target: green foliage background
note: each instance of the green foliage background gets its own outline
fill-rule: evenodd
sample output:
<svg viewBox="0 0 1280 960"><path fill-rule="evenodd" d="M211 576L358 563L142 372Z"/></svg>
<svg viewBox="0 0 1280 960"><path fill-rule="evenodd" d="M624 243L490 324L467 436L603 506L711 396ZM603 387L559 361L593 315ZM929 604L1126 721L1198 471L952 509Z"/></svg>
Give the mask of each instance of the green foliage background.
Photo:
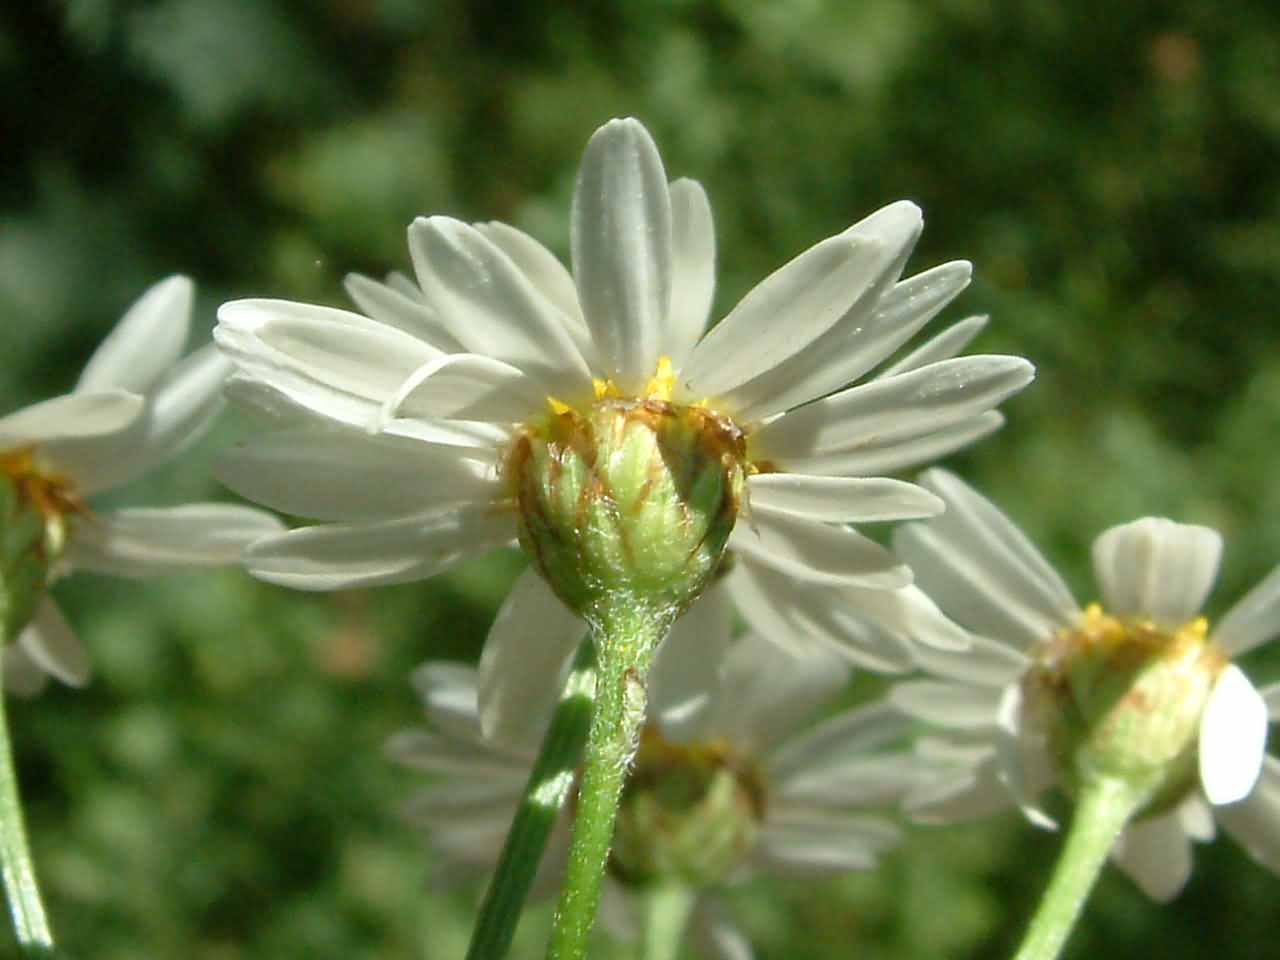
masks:
<svg viewBox="0 0 1280 960"><path fill-rule="evenodd" d="M1215 612L1280 561L1280 360L1275 313L1280 287L1280 8L1269 2L1014 3L1007 0L566 3L441 0L37 0L0 9L0 410L61 391L128 302L162 274L188 272L201 282L200 328L224 299L251 294L340 303L343 272L405 266L404 226L420 212L513 221L565 253L568 201L579 153L592 129L612 115L636 114L652 129L671 173L702 179L718 214L722 310L778 263L893 198L918 200L929 221L911 270L962 256L976 263L976 282L949 316L988 311L994 320L979 349L1023 353L1039 365L1038 383L1007 406L1007 429L953 464L1003 503L1089 597L1088 543L1104 526L1154 512L1218 527L1229 541ZM141 583L78 576L57 589L95 656L96 682L85 692L58 688L11 709L31 827L56 926L75 957L460 958L476 891L446 891L397 811L415 780L380 757L383 738L418 715L406 674L425 657L474 658L519 557L479 561L432 583L335 596L292 595L233 573ZM878 872L820 884L752 885L734 898L763 958L987 958L1007 954L1044 881L1057 841L1008 816L977 827L922 830ZM1067 956L1264 957L1274 942L1279 884L1226 839L1200 850L1190 888L1170 907L1150 905L1119 875L1107 875ZM237 429L231 422L194 456L128 494L131 502L162 503L215 494L207 463ZM538 956L547 910L533 913L518 945ZM1247 663L1259 680L1280 680L1280 656Z"/></svg>

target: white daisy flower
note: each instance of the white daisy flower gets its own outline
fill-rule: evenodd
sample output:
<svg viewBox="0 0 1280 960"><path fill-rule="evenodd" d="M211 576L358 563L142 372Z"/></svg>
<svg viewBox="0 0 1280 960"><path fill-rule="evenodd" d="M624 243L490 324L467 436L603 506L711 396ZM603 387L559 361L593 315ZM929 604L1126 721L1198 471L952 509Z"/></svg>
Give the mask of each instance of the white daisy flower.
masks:
<svg viewBox="0 0 1280 960"><path fill-rule="evenodd" d="M179 360L188 337L193 288L190 279L176 275L151 287L128 311L91 357L73 391L25 408L0 419L0 470L17 496L7 503L12 531L12 511L35 510L44 516L41 550L62 550L57 558L41 557L38 589L42 587L47 561L53 559L51 580L74 569L134 577L239 563L246 544L283 529L278 520L257 509L218 503L196 503L176 507L93 510L87 497L120 487L171 459L208 428L221 407L221 386L231 367L211 345ZM75 687L88 682L90 670L87 654L48 594L41 596L28 623L4 653L4 680L9 690L33 694L43 685L46 674Z"/></svg>
<svg viewBox="0 0 1280 960"><path fill-rule="evenodd" d="M1212 529L1152 517L1111 528L1095 539L1092 558L1102 602L1081 608L1056 572L999 509L948 472L933 469L919 481L946 501L947 512L927 524L909 524L895 532L895 547L945 612L978 633L970 652L953 656L916 647L919 664L937 678L899 684L889 699L912 716L955 730L954 736L924 742L921 750L949 773L910 800L921 819L947 820L979 815L1017 803L1037 825L1053 827L1053 821L1034 804L1043 790L1072 777L1064 754L1079 747L1098 758L1120 745L1131 758L1135 745L1118 712L1135 703L1153 722L1134 725L1137 751L1163 766L1152 801L1122 835L1112 857L1150 897L1164 901L1179 893L1191 870L1190 840L1210 840L1218 822L1258 860L1280 873L1280 763L1264 754L1268 722L1280 713L1280 685L1257 691L1233 660L1280 633L1280 568L1239 601L1211 630L1200 611L1217 575L1222 537Z"/></svg>
<svg viewBox="0 0 1280 960"><path fill-rule="evenodd" d="M647 723L620 810L602 906L605 927L623 936L636 926L633 896L650 883L674 879L698 888L690 929L715 957L749 959L751 950L716 899L717 889L760 874L812 876L874 867L880 853L898 841L900 829L881 813L921 780L916 757L899 747L910 721L882 704L846 710L809 729L800 727L844 688L850 673L840 660L810 652L798 657L752 633L735 640L721 663L717 682L691 710L677 680L706 656L700 644L669 639L659 650ZM440 776L409 801L408 817L424 826L430 846L443 860L442 876L457 881L460 866L482 871L495 864L535 753L507 748L483 736L479 721L475 669L457 664L427 663L413 676L424 702L428 728L402 731L388 742L388 754L398 762ZM551 892L567 849L567 829L554 832L535 890ZM669 778L683 789L662 791Z"/></svg>
<svg viewBox="0 0 1280 960"><path fill-rule="evenodd" d="M710 208L701 186L685 178L670 183L648 132L635 120L617 120L597 130L586 149L572 205L572 274L539 242L504 223L467 224L442 216L418 219L408 231L417 282L348 277L347 289L363 313L274 300L233 301L220 309L217 341L239 367L229 392L274 417L280 428L252 440L222 464L220 478L243 495L291 515L323 521L255 544L248 563L255 576L295 588L322 590L417 580L528 533L520 497L530 489L518 453L559 417L587 418L602 405L674 414L717 436L744 485L742 519L728 537L741 568L826 586L872 591L905 587L911 572L887 551L844 524L930 515L942 508L933 494L884 474L939 457L999 427L998 403L1033 378L1030 363L1008 356L954 356L981 326L980 318L965 320L862 384L968 284L970 264L955 261L900 280L923 223L915 205L897 202L809 249L767 278L708 332L717 258ZM496 664L515 663L529 688L537 684L533 663L555 672L579 641L583 625L533 569L517 585L490 635L482 665L481 704L497 681L483 680Z"/></svg>

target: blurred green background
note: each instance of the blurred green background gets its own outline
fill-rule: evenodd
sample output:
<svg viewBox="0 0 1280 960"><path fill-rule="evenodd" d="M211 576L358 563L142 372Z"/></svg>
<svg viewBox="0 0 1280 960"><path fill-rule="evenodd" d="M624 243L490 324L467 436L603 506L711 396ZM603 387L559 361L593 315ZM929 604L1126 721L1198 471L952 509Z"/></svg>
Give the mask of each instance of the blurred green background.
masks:
<svg viewBox="0 0 1280 960"><path fill-rule="evenodd" d="M702 179L718 217L721 312L773 266L894 198L916 199L928 221L910 272L956 257L974 261L977 280L948 317L989 311L994 321L977 348L1025 354L1039 365L1038 383L1006 407L1009 426L953 465L992 494L1068 572L1081 600L1089 598L1087 544L1104 526L1151 512L1214 525L1228 537L1216 613L1280 559L1280 352L1275 335L1280 280L1280 7L1270 2L831 2L507 3L494 0L70 0L3 5L0 30L0 410L67 389L94 345L143 287L171 271L199 280L202 332L220 301L249 293L340 303L343 272L407 266L403 227L420 212L513 221L565 253L568 203L578 156L591 130L612 115L638 115L655 134L670 173ZM520 558L478 561L432 583L331 596L293 595L233 573L142 583L79 576L57 590L95 657L96 681L85 692L56 688L11 710L31 830L57 928L75 957L460 958L476 891L432 887L422 846L396 815L416 779L381 759L383 738L418 715L406 674L425 657L473 658ZM751 886L733 898L762 958L983 958L1007 955L1037 896L1058 841L1007 816L977 827L922 830L878 872L825 883ZM1199 850L1192 884L1172 906L1153 906L1116 874L1106 876L1067 956L1261 958L1274 942L1280 884L1226 839ZM130 502L163 503L216 494L206 464L237 428L230 421L195 455L128 493ZM524 956L539 956L547 909L534 912L519 942ZM1263 654L1248 665L1258 680L1280 680L1280 658Z"/></svg>

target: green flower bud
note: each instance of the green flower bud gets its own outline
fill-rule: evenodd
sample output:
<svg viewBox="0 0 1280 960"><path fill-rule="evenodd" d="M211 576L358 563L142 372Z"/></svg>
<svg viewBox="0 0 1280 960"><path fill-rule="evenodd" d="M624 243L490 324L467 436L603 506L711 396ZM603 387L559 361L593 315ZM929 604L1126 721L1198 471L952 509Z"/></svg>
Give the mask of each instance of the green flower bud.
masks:
<svg viewBox="0 0 1280 960"><path fill-rule="evenodd" d="M675 617L699 595L715 572L737 515L744 485L744 436L730 421L702 407L674 405L654 395L638 400L603 395L583 413L556 403L554 413L542 423L527 426L514 444L505 467L519 507L520 540L561 600L590 622L598 622L612 603L646 604L659 616Z"/></svg>
<svg viewBox="0 0 1280 960"><path fill-rule="evenodd" d="M764 811L764 790L754 770L738 762L723 744L680 745L669 743L647 728L643 735L633 771L622 795L609 868L623 881L639 885L674 881L698 888L723 882L755 844Z"/></svg>
<svg viewBox="0 0 1280 960"><path fill-rule="evenodd" d="M86 511L85 507L62 478L40 468L32 449L27 447L0 453L0 608L5 636L12 639L27 624L50 578L52 567L61 555L67 535L67 515Z"/></svg>
<svg viewBox="0 0 1280 960"><path fill-rule="evenodd" d="M1161 629L1148 620L1120 620L1091 605L1077 629L1062 631L1045 647L1024 680L1024 701L1033 721L1047 732L1050 749L1069 791L1101 777L1119 778L1147 794L1142 815L1158 813L1176 806L1197 783L1197 746L1201 717L1216 680L1228 661L1207 639L1207 622L1202 617L1173 630Z"/></svg>

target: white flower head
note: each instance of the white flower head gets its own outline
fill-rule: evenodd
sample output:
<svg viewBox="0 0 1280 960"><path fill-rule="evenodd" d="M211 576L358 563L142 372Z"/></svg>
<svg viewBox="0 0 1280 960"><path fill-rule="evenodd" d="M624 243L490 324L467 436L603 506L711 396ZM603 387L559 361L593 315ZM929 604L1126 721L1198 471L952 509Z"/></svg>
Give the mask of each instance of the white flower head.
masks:
<svg viewBox="0 0 1280 960"><path fill-rule="evenodd" d="M655 146L640 122L613 120L595 133L586 149L573 198L570 272L535 239L503 223L466 224L444 216L419 218L408 230L417 283L395 275L385 284L352 275L346 288L364 313L272 300L240 300L221 307L216 340L239 367L229 391L274 418L280 427L251 441L221 465L222 480L252 500L319 522L254 544L248 566L261 579L314 591L427 578L466 558L526 536L529 510L517 507L523 476L511 453L530 437L540 442L555 417L590 419L602 403L704 417L741 442L742 514L727 540L742 569L832 588L884 591L908 587L911 572L885 549L846 524L932 515L942 508L933 493L881 475L939 457L999 427L997 404L1032 380L1033 368L1021 357L956 355L984 323L971 317L889 365L885 363L969 283L970 264L954 261L902 280L903 267L922 229L921 213L911 202L894 203L804 252L760 283L708 331L717 255L710 209L704 190L692 179L669 181ZM481 667L482 678L499 663L517 664L524 685L538 686L533 664L555 672L581 639L582 624L532 570L518 585L495 624ZM481 704L500 683L481 681ZM488 730L502 710L481 709Z"/></svg>
<svg viewBox="0 0 1280 960"><path fill-rule="evenodd" d="M1089 731L1069 742L1096 763L1119 743L1130 757L1132 744L1119 740L1120 723L1103 723L1127 703L1138 704L1157 721L1143 727L1141 747L1164 772L1151 802L1120 838L1113 857L1150 897L1166 901L1181 891L1191 868L1190 839L1210 840L1215 818L1259 860L1280 873L1280 763L1264 754L1268 721L1277 717L1280 686L1257 691L1233 660L1280 633L1280 569L1234 605L1212 629L1200 612L1217 575L1222 538L1212 529L1152 517L1111 528L1095 539L1092 560L1102 603L1080 608L1065 583L1024 535L991 503L950 473L933 469L919 480L947 503L946 513L927 523L908 524L895 533L894 547L916 572L918 583L959 623L976 631L971 651L953 655L917 647L912 654L933 679L899 683L890 700L916 717L951 729L951 735L923 742L922 749L945 773L909 801L919 818L939 820L968 817L1016 804L1038 825L1054 826L1036 802L1043 790L1071 776L1055 714L1046 718L1046 681L1067 692Z"/></svg>
<svg viewBox="0 0 1280 960"><path fill-rule="evenodd" d="M700 643L673 639L659 649L647 724L623 800L602 906L604 924L623 936L634 924L630 892L667 871L700 890L691 926L713 956L750 956L750 952L722 955L716 945L746 944L717 903L716 890L760 873L807 876L873 868L882 852L897 842L900 828L884 812L921 780L918 761L902 744L910 721L882 704L849 709L805 730L806 723L844 688L850 673L839 659L811 652L796 656L752 633L732 642L714 684L692 705L679 683L668 684L706 655ZM425 703L427 727L402 731L388 742L388 754L398 762L440 776L410 799L407 814L424 828L429 844L444 860L444 875L457 882L459 865L481 870L493 867L532 763L535 750L512 750L483 736L479 725L475 670L458 664L427 663L414 676ZM568 845L566 829L553 837L536 886L551 893ZM668 776L684 786L679 791L661 790Z"/></svg>
<svg viewBox="0 0 1280 960"><path fill-rule="evenodd" d="M0 418L0 470L23 507L41 512L60 539L52 573L56 576L78 569L120 576L142 576L238 563L246 545L261 536L280 532L280 522L259 510L218 503L95 511L89 497L124 485L168 461L205 432L222 406L221 387L231 367L210 345L180 360L188 336L194 287L187 277L173 276L155 285L134 303L89 360L74 390ZM39 599L30 621L4 653L5 686L17 692L36 692L49 674L74 687L87 683L90 670L87 655L53 601L46 595Z"/></svg>

